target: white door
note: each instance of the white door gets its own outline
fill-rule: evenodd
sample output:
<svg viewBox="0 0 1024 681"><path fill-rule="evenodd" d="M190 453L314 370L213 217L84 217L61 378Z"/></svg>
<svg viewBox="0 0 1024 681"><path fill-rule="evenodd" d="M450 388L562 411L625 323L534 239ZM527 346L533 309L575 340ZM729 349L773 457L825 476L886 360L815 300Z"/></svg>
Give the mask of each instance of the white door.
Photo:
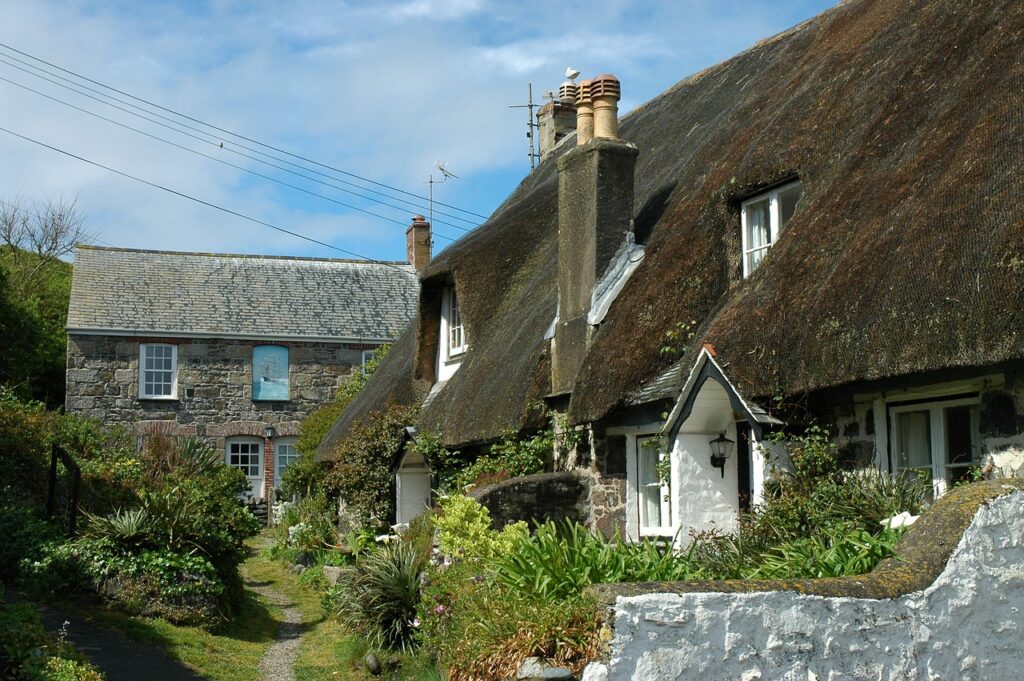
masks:
<svg viewBox="0 0 1024 681"><path fill-rule="evenodd" d="M400 469L396 476L397 497L396 514L398 523L407 523L419 515L430 506L430 475L427 469Z"/></svg>
<svg viewBox="0 0 1024 681"><path fill-rule="evenodd" d="M248 490L242 494L243 498L263 499L263 470L262 465L263 441L257 438L236 437L228 439L226 443L226 463L243 471L249 484Z"/></svg>

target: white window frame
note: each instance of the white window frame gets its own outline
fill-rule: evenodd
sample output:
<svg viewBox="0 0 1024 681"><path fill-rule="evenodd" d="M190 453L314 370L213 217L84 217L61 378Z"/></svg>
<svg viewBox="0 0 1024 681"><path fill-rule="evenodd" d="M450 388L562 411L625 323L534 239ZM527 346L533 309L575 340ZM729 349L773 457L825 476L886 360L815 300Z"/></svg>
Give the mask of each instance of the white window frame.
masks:
<svg viewBox="0 0 1024 681"><path fill-rule="evenodd" d="M138 398L144 400L177 400L178 368L178 345L163 343L139 343ZM152 394L146 391L146 376L146 355L147 349L158 347L171 349L171 379L170 394Z"/></svg>
<svg viewBox="0 0 1024 681"><path fill-rule="evenodd" d="M455 287L445 287L442 302L442 340L444 357L446 361L458 361L468 348L468 342L462 321L460 307ZM457 342L453 342L453 336L457 332Z"/></svg>
<svg viewBox="0 0 1024 681"><path fill-rule="evenodd" d="M373 357L376 350L372 349L370 350L362 350L361 357L361 365L364 369L368 363Z"/></svg>
<svg viewBox="0 0 1024 681"><path fill-rule="evenodd" d="M750 197L741 203L741 215L742 261L744 278L749 277L757 267L750 268L748 255L756 251L766 251L776 243L782 230L779 194L802 184L798 179L775 187L769 190ZM767 245L754 248L749 244L748 231L748 207L752 204L760 202L769 199L769 239Z"/></svg>
<svg viewBox="0 0 1024 681"><path fill-rule="evenodd" d="M891 459L892 473L897 474L907 471L912 472L922 467L904 467L899 465L899 451L900 435L898 414L905 413L927 411L929 415L929 427L931 458L931 477L933 492L936 498L947 492L950 487L948 472L955 466L949 462L945 422L943 416L944 409L952 407L980 405L980 396L973 396L963 398L907 403L888 403L888 412L891 424L889 436L889 443L892 455ZM981 459L982 452L978 451L973 454L971 464L959 464L954 467L965 468L977 464ZM980 433L976 431L972 433L972 439L977 439L980 447ZM973 421L972 427L977 429L979 424Z"/></svg>
<svg viewBox="0 0 1024 681"><path fill-rule="evenodd" d="M298 438L294 436L283 436L273 439L274 457L274 483L275 489L280 489L283 471L299 459L300 455L296 447ZM286 447L292 452L286 455L290 460L283 468L281 467L282 447Z"/></svg>
<svg viewBox="0 0 1024 681"><path fill-rule="evenodd" d="M641 494L639 488L639 442L646 438L659 436L663 424L658 422L634 426L617 426L607 430L607 436L617 435L626 437L626 528L626 537L633 542L644 538L673 539L678 531L677 510L673 490L679 489L678 466L670 450L662 453L672 461L669 485L661 487L661 517L670 524L662 527L642 526ZM665 501L666 495L670 501Z"/></svg>
<svg viewBox="0 0 1024 681"><path fill-rule="evenodd" d="M660 516L664 522L667 518L669 525L644 525L643 514L645 491L640 489L640 460L645 448L642 443L648 440L658 441L658 434L639 434L632 437L627 436L627 451L632 440L632 455L635 459L637 507L638 518L637 523L639 533L641 537L661 537L672 538L675 534L672 513L672 489L671 478L668 484L661 484L657 485ZM658 449L659 461L666 459L671 460L671 452L663 449ZM651 484L644 487L652 488Z"/></svg>

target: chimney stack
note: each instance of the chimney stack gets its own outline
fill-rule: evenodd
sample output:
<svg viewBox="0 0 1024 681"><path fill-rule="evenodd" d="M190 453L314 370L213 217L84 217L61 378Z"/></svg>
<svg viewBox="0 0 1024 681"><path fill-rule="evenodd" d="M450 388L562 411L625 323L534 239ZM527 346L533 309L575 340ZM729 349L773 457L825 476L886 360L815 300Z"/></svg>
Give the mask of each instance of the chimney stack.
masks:
<svg viewBox="0 0 1024 681"><path fill-rule="evenodd" d="M633 230L634 171L638 150L634 145L617 138L616 112L620 89L619 82L614 76L604 75L593 81L584 81L577 96L579 145L558 158L559 185L558 194L558 295L559 315L552 347L552 388L555 395L571 392L578 372L586 355L593 331L588 319L596 284L600 281L617 252L627 241L627 235ZM584 106L590 108L590 129L585 132Z"/></svg>
<svg viewBox="0 0 1024 681"><path fill-rule="evenodd" d="M546 160L560 140L575 130L577 123L577 110L575 102L578 85L568 80L560 86L558 99L547 103L540 108L537 114L537 119L539 135L539 149L541 161Z"/></svg>
<svg viewBox="0 0 1024 681"><path fill-rule="evenodd" d="M591 81L585 80L579 84L576 96L577 116L577 146L582 146L591 140L594 135L594 109L591 97Z"/></svg>
<svg viewBox="0 0 1024 681"><path fill-rule="evenodd" d="M407 259L417 273L422 273L431 259L431 225L422 215L414 215L411 224L406 230L407 243Z"/></svg>

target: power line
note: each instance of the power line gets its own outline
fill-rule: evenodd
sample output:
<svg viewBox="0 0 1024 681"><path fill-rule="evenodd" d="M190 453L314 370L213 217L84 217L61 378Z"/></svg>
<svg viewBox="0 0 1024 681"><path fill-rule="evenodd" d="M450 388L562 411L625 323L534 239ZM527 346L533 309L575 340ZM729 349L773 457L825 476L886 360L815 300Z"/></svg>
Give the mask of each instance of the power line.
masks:
<svg viewBox="0 0 1024 681"><path fill-rule="evenodd" d="M219 205L144 179L123 171L105 165L0 126L0 131L29 142L110 172L137 182L254 223L354 257L363 260L391 268L418 279L418 275L393 264L368 257L284 228Z"/></svg>
<svg viewBox="0 0 1024 681"><path fill-rule="evenodd" d="M196 140L226 151L291 174L359 197L391 208L405 212L407 209L339 186L284 167L236 150L229 147L224 147L223 142L203 138L175 127L182 124L157 114L152 114L169 121L172 125L158 121L136 112L97 98L75 88L82 87L114 101L121 101L91 89L74 83L75 87L71 87L55 81L42 75L37 74L11 63L0 57L0 62L25 73L87 98L141 119L155 124ZM0 79L11 84L93 116L97 117L135 132L186 150L191 150L159 137L150 134L114 120L100 115L62 100L43 93L11 80L0 77ZM237 165L228 163L199 152L194 152L216 161L221 162L265 178L294 188L294 185L287 184L268 176L259 174ZM453 224L443 220L436 220L437 223L452 227L468 233L471 230L459 225ZM282 162L325 177L331 177L323 173L296 165L286 161ZM420 210L425 208L400 198L394 197L389 197ZM384 196L378 192L354 185L343 180L336 181ZM206 137L212 137L207 133L194 127L185 125L189 129L195 130ZM127 103L127 105L149 115L151 113L141 108ZM363 212L367 211L337 201L341 204ZM69 82L74 82L47 72L43 72ZM469 222L462 217L454 216L458 219ZM277 158L271 155L262 154L271 158ZM451 216L446 213L440 213L447 216ZM32 69L36 67L29 65ZM385 217L382 219L391 220ZM263 153L256 151L255 153ZM317 196L323 195L313 194Z"/></svg>
<svg viewBox="0 0 1024 681"><path fill-rule="evenodd" d="M402 226L407 226L404 222L343 202L333 198L280 180L275 178L196 150L101 115L11 80L0 75L0 80L7 83L86 114L161 142L182 150L276 183L289 188L336 204ZM435 235L450 241L455 241L453 237L434 231Z"/></svg>
<svg viewBox="0 0 1024 681"><path fill-rule="evenodd" d="M8 50L71 75L147 105L229 135L308 163L345 175L376 186L382 187L401 194L426 201L425 197L343 170L259 141L206 122L123 91L35 56L0 41L0 46ZM439 205L486 220L488 216L452 205L440 202L434 202Z"/></svg>

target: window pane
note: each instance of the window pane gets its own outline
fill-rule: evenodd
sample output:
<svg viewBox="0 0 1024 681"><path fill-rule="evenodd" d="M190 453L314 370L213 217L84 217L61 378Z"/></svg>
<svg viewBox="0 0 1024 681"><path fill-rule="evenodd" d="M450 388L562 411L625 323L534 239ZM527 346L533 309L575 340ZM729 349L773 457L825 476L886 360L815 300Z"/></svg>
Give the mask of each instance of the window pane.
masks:
<svg viewBox="0 0 1024 681"><path fill-rule="evenodd" d="M897 414L899 437L898 465L902 468L930 468L932 464L930 422L930 415L928 410L923 411L905 412Z"/></svg>
<svg viewBox="0 0 1024 681"><path fill-rule="evenodd" d="M763 248L747 253L746 258L747 273L753 272L762 260L767 251L767 248Z"/></svg>
<svg viewBox="0 0 1024 681"><path fill-rule="evenodd" d="M769 245L771 241L769 210L769 199L764 199L749 204L745 207L746 221L746 247L748 251Z"/></svg>
<svg viewBox="0 0 1024 681"><path fill-rule="evenodd" d="M784 190L779 193L778 198L780 205L780 213L781 223L780 230L785 227L795 211L798 202L802 194L802 186L798 184L788 189Z"/></svg>
<svg viewBox="0 0 1024 681"><path fill-rule="evenodd" d="M637 445L638 461L638 491L641 521L641 527L646 528L662 527L662 489L657 470L657 463L659 459L659 452L656 443L638 439ZM653 444L656 446L644 446Z"/></svg>

